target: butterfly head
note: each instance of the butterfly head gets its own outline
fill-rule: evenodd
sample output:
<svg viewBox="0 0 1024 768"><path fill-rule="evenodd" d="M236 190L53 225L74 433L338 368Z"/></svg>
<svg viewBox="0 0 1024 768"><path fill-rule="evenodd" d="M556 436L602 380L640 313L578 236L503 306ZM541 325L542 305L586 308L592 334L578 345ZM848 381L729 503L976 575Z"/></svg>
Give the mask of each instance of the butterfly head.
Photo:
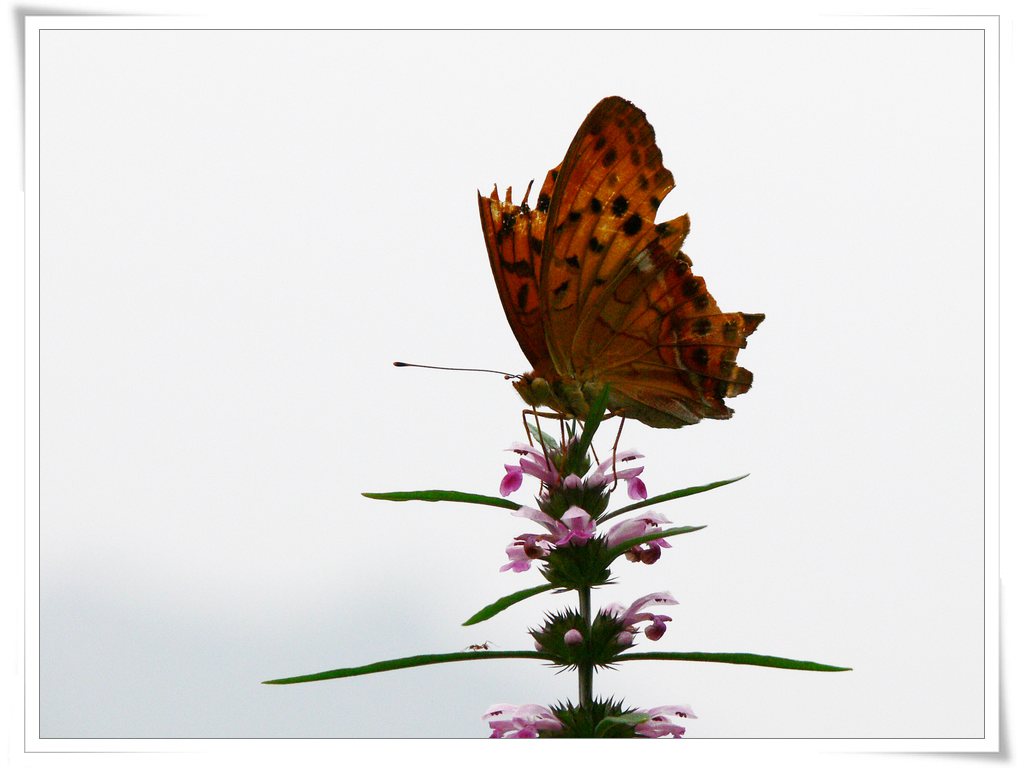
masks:
<svg viewBox="0 0 1024 768"><path fill-rule="evenodd" d="M543 376L534 371L523 375L513 381L513 386L528 405L535 407L545 407L570 418L583 419L589 414L590 403L597 393L588 391L593 387L584 386L574 378L550 374Z"/></svg>

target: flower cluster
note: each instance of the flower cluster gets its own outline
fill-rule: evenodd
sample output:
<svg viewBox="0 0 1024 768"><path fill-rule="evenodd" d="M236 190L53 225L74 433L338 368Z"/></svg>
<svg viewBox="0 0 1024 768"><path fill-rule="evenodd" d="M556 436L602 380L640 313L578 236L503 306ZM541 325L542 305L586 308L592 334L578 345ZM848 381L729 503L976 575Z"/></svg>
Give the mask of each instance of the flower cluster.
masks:
<svg viewBox="0 0 1024 768"><path fill-rule="evenodd" d="M487 721L491 731L491 738L525 738L554 737L570 735L573 729L576 712L567 707L551 708L534 704L517 705L501 704L492 707L482 718ZM697 719L696 715L688 705L665 705L627 712L624 719L619 706L605 702L597 702L607 710L609 724L632 730L632 735L648 738L668 737L681 738L687 729L673 720Z"/></svg>
<svg viewBox="0 0 1024 768"><path fill-rule="evenodd" d="M647 489L640 475L644 470L643 465L620 469L619 464L637 461L644 456L636 451L617 452L589 472L589 461L585 455L572 466L571 445L565 450L545 449L517 442L510 450L521 456L518 464L505 464L506 473L500 484L500 494L507 496L520 488L526 475L536 478L542 483L536 507L523 506L512 514L529 519L546 528L546 533L522 533L505 548L509 561L499 570L521 572L530 568L534 560L545 560L555 548L582 545L598 536L597 517L607 507L609 494L619 480L625 481L630 499L643 500L647 499ZM659 513L649 513L610 526L603 536L604 545L611 550L626 541L659 531L669 520ZM624 553L628 561L652 564L660 558L662 548L671 547L664 539L655 539L632 547Z"/></svg>
<svg viewBox="0 0 1024 768"><path fill-rule="evenodd" d="M639 476L644 470L643 466L626 469L618 469L615 465L643 458L637 451L626 451L619 455L611 457L600 464L585 480L575 473L570 473L563 478L561 472L544 450L531 445L516 442L509 450L521 455L519 465L505 465L506 474L500 483L500 492L502 496L507 496L521 487L524 474L537 478L549 489L563 483L569 487L578 488L584 485L588 487L603 487L617 480L627 481L627 491L630 498L637 500L647 499L646 486Z"/></svg>

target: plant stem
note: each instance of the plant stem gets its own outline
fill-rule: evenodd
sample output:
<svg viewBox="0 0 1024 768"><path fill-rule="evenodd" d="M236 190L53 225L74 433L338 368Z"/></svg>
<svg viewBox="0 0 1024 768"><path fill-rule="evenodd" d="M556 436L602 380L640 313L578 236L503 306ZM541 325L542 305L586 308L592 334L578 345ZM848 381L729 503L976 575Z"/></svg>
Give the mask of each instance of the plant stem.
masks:
<svg viewBox="0 0 1024 768"><path fill-rule="evenodd" d="M578 665L579 699L579 708L588 711L592 708L593 685L593 666L589 660ZM584 621L585 631L584 643L589 649L591 629L591 620L590 587L584 587L579 590L580 613Z"/></svg>

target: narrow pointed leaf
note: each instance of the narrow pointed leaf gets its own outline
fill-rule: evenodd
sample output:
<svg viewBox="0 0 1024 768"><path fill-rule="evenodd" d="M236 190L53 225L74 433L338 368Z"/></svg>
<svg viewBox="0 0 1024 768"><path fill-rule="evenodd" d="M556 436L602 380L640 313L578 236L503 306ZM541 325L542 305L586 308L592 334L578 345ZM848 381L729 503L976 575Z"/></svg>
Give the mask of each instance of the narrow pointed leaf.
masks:
<svg viewBox="0 0 1024 768"><path fill-rule="evenodd" d="M686 488L659 495L627 506L601 516L597 522L603 522L619 515L649 506L676 499L704 492L736 482L750 475L746 474L737 477L721 481L717 481L706 485Z"/></svg>
<svg viewBox="0 0 1024 768"><path fill-rule="evenodd" d="M336 669L318 673L263 681L266 685L284 685L350 677L428 665L461 661L507 658L520 658L552 661L551 656L533 651L471 651L445 654L427 654L377 662L362 666Z"/></svg>
<svg viewBox="0 0 1024 768"><path fill-rule="evenodd" d="M578 442L574 444L573 458L570 463L575 466L579 461L580 457L585 456L601 422L605 412L610 390L609 384L605 386L592 403L584 424L582 433Z"/></svg>
<svg viewBox="0 0 1024 768"><path fill-rule="evenodd" d="M688 526L671 528L656 532L649 533L642 536L627 540L608 551L608 562L618 557L631 548L650 541L689 533L701 530L708 526Z"/></svg>
<svg viewBox="0 0 1024 768"><path fill-rule="evenodd" d="M464 627L483 622L511 606L530 597L556 588L554 584L545 584L526 589L506 596L483 608L463 623Z"/></svg>
<svg viewBox="0 0 1024 768"><path fill-rule="evenodd" d="M446 490L425 490L421 491L386 492L380 493L365 492L361 495L367 498L399 502L410 501L424 501L431 502L448 501L499 507L512 510L518 510L522 505L507 499L477 494Z"/></svg>
<svg viewBox="0 0 1024 768"><path fill-rule="evenodd" d="M789 659L781 657L744 653L671 652L624 653L615 658L615 662L631 660L668 660L710 662L768 667L799 670L831 672L850 671L852 668L827 665L809 661Z"/></svg>

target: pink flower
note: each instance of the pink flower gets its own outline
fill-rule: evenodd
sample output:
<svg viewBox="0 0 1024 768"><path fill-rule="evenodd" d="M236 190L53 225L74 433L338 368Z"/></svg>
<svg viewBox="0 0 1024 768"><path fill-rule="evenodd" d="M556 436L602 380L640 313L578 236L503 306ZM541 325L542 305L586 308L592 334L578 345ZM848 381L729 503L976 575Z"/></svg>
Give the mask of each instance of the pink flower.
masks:
<svg viewBox="0 0 1024 768"><path fill-rule="evenodd" d="M585 543L596 534L596 523L586 511L578 507L570 507L563 515L560 521L539 510L525 506L512 513L514 516L525 517L541 524L548 530L548 534L521 534L505 549L510 562L501 567L500 571L522 572L530 568L532 560L545 557L554 547Z"/></svg>
<svg viewBox="0 0 1024 768"><path fill-rule="evenodd" d="M662 531L661 524L672 522L659 513L649 513L639 517L617 523L609 528L606 538L607 545L612 548L624 542L648 534ZM639 561L649 565L657 561L661 557L661 548L671 548L670 544L665 539L657 539L632 547L625 552L626 559L632 562Z"/></svg>
<svg viewBox="0 0 1024 768"><path fill-rule="evenodd" d="M671 722L670 717L686 719L694 719L698 718L689 706L681 705L665 705L644 710L639 710L639 713L648 715L649 719L635 727L634 731L637 736L653 738L670 735L674 738L681 738L686 731L685 727Z"/></svg>
<svg viewBox="0 0 1024 768"><path fill-rule="evenodd" d="M559 479L559 474L557 470L548 459L543 450L523 443L514 443L510 450L520 456L520 466L523 472L532 476L549 486L557 485Z"/></svg>
<svg viewBox="0 0 1024 768"><path fill-rule="evenodd" d="M577 506L571 506L562 516L560 523L566 530L562 537L555 542L556 546L562 546L566 544L584 543L593 537L596 532L596 523L586 511Z"/></svg>
<svg viewBox="0 0 1024 768"><path fill-rule="evenodd" d="M522 572L531 568L532 560L542 558L549 553L553 545L543 537L533 534L521 534L505 549L510 561L498 570L503 571L511 570L515 572Z"/></svg>
<svg viewBox="0 0 1024 768"><path fill-rule="evenodd" d="M620 645L628 645L632 640L632 636L639 631L638 624L647 621L652 623L643 630L647 638L655 642L662 637L667 629L667 622L672 620L670 616L654 614L640 610L652 603L660 605L673 605L679 603L667 592L659 592L646 595L634 601L628 609L617 603L609 604L602 608L600 612L617 619L622 623L624 630L617 638Z"/></svg>
<svg viewBox="0 0 1024 768"><path fill-rule="evenodd" d="M491 738L535 738L539 736L539 732L544 730L557 731L562 729L563 724L549 708L534 704L518 705L501 704L493 706L483 717L492 729Z"/></svg>
<svg viewBox="0 0 1024 768"><path fill-rule="evenodd" d="M647 491L645 483L638 477L634 476L627 479L627 493L630 498L636 500L645 500L647 497Z"/></svg>
<svg viewBox="0 0 1024 768"><path fill-rule="evenodd" d="M506 474L502 480L500 486L500 492L501 496L506 497L521 487L523 480L523 472L521 466L505 464Z"/></svg>
<svg viewBox="0 0 1024 768"><path fill-rule="evenodd" d="M557 539L562 537L568 530L567 526L541 510L526 506L522 506L517 510L511 513L513 516L526 518L538 523L548 530L549 534L554 537L553 541L557 541Z"/></svg>
<svg viewBox="0 0 1024 768"><path fill-rule="evenodd" d="M615 464L638 460L644 456L636 451L622 451L600 463L593 474L586 481L587 485L592 487L608 485L617 479L627 480L627 493L631 499L640 500L647 498L647 490L645 484L638 477L644 470L643 466L626 469L613 468L611 475L605 473Z"/></svg>
<svg viewBox="0 0 1024 768"><path fill-rule="evenodd" d="M606 537L606 542L609 547L613 548L626 541L650 533L662 531L660 525L672 522L661 513L647 513L639 517L619 522L609 528Z"/></svg>

